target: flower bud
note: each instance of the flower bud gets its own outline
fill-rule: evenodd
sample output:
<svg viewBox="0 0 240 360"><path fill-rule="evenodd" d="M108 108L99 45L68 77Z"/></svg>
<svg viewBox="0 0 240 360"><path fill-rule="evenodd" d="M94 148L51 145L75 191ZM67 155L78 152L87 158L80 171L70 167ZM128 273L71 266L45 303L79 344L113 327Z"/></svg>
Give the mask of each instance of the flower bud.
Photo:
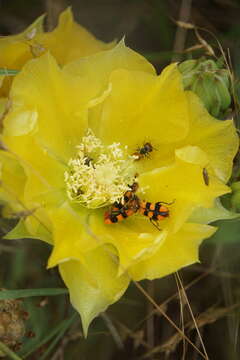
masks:
<svg viewBox="0 0 240 360"><path fill-rule="evenodd" d="M229 107L231 103L230 84L228 70L222 68L222 64L220 62L216 62L212 60L206 60L205 58L201 58L198 60L187 60L183 62L179 65L179 69L183 76L183 84L185 90L191 90L199 96L203 102L209 113L215 117L223 117L226 111Z"/></svg>

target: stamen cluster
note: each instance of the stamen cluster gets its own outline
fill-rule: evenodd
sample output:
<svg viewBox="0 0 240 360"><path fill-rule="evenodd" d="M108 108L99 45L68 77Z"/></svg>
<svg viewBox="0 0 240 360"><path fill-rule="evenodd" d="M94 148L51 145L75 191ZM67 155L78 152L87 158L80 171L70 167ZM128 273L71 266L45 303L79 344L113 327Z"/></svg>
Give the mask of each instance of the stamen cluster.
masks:
<svg viewBox="0 0 240 360"><path fill-rule="evenodd" d="M113 203L120 200L125 192L131 188L128 186L134 182L134 156L129 155L127 151L127 146L122 147L120 143L114 143L110 145L103 145L100 139L96 137L89 128L86 135L82 138L82 142L77 147L77 153L75 158L71 158L68 164L69 170L65 172L65 179L68 197L73 201L79 203L88 208L99 208Z"/></svg>

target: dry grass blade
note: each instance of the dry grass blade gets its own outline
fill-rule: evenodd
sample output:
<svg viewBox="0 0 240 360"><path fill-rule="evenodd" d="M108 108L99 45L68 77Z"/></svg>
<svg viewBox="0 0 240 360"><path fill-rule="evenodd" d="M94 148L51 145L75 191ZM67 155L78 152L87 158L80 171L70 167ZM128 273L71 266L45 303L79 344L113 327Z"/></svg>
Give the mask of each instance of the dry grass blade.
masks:
<svg viewBox="0 0 240 360"><path fill-rule="evenodd" d="M197 284L199 281L203 279L207 276L211 274L214 270L215 269L209 270L201 274L194 279L185 286L185 290L186 290L190 289L193 285ZM167 305L173 300L178 297L179 293L177 292L176 292L162 303L157 306L160 307L162 311L162 312L166 312L167 308ZM149 315L137 323L134 329L136 329L144 323L147 319L155 314L162 316L162 314L158 309L154 309Z"/></svg>
<svg viewBox="0 0 240 360"><path fill-rule="evenodd" d="M179 281L178 277L175 275L176 284L178 289L179 295L180 313L180 317L182 329L182 330L185 334L184 317L184 310L186 303L185 294L184 296L183 291L181 287L181 283ZM186 343L184 338L183 341L183 350L182 359L185 359L186 351Z"/></svg>
<svg viewBox="0 0 240 360"><path fill-rule="evenodd" d="M169 338L167 341L160 345L155 347L145 354L143 358L148 358L155 354L160 353L165 353L167 356L176 350L176 348L181 341L182 341L182 337L179 333L175 333L173 336L169 337Z"/></svg>
<svg viewBox="0 0 240 360"><path fill-rule="evenodd" d="M198 44L194 45L184 50L184 54L185 53L196 51L200 49L202 49L205 47L201 44Z"/></svg>
<svg viewBox="0 0 240 360"><path fill-rule="evenodd" d="M187 53L188 52L195 51L201 49L205 49L206 54L210 56L216 57L215 53L211 45L200 35L199 30L200 29L209 32L209 31L198 27L191 23L183 21L177 21L173 19L171 20L181 29L186 31L187 30L194 30L196 36L199 42L199 44L194 45L184 50L183 47L180 49L175 50L175 51Z"/></svg>
<svg viewBox="0 0 240 360"><path fill-rule="evenodd" d="M154 316L148 318L146 325L147 329L146 328L147 336L147 340L150 348L154 347ZM148 284L147 291L148 289L148 293L153 299L154 295L154 281L150 281ZM147 306L147 313L152 312L153 308L153 304L148 301Z"/></svg>
<svg viewBox="0 0 240 360"><path fill-rule="evenodd" d="M189 309L190 315L191 313L192 320L196 329L196 330L198 334L199 340L202 346L204 353L206 357L206 359L209 359L208 356L203 340L199 330L198 325L195 318L190 304L186 293L183 285L182 281L178 272L176 272L176 277L178 282L179 282L182 292L184 298Z"/></svg>
<svg viewBox="0 0 240 360"><path fill-rule="evenodd" d="M231 311L235 309L240 306L240 302L230 307L226 308L221 307L217 308L215 305L211 307L204 312L199 315L194 321L189 321L186 325L186 329L191 330L195 329L197 323L198 328L201 328L208 324L213 323L219 319L225 316ZM178 333L176 333L170 337L162 344L152 349L144 355L144 358L148 358L157 353L165 353L168 355L176 350L176 348L182 339L181 335Z"/></svg>
<svg viewBox="0 0 240 360"><path fill-rule="evenodd" d="M161 314L177 331L181 337L185 339L204 359L208 360L208 358L206 358L205 354L202 353L196 346L184 333L173 321L158 305L148 294L143 288L140 284L135 281L133 281L135 285L143 294L156 308Z"/></svg>
<svg viewBox="0 0 240 360"><path fill-rule="evenodd" d="M223 317L230 312L240 306L240 303L237 303L229 307L221 307L217 308L216 306L213 306L208 309L204 312L202 313L195 319L198 326L200 328L208 324L213 323L219 319ZM190 330L194 329L195 326L193 322L189 322L186 327Z"/></svg>
<svg viewBox="0 0 240 360"><path fill-rule="evenodd" d="M145 331L141 330L137 332L136 332L133 345L135 350L136 349L139 347L143 340L144 336L144 332Z"/></svg>
<svg viewBox="0 0 240 360"><path fill-rule="evenodd" d="M130 337L133 339L134 347L135 348L136 348L140 345L144 346L145 348L149 349L149 345L144 339L144 331L142 330L137 331L131 330L124 324L119 321L117 321L118 324L121 329L122 334L123 334L122 338L129 336Z"/></svg>
<svg viewBox="0 0 240 360"><path fill-rule="evenodd" d="M194 29L194 30L197 38L200 43L206 51L206 54L210 56L216 57L215 53L212 47L208 44L206 40L203 39L199 32L197 28Z"/></svg>
<svg viewBox="0 0 240 360"><path fill-rule="evenodd" d="M175 21L176 24L180 27L186 29L195 29L195 25L191 23L180 21Z"/></svg>

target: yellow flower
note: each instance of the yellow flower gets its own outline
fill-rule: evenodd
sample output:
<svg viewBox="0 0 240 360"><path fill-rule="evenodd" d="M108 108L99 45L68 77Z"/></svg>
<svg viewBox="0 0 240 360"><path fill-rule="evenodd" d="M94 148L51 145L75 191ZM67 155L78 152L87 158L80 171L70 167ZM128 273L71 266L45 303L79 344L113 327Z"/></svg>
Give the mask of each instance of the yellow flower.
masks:
<svg viewBox="0 0 240 360"><path fill-rule="evenodd" d="M13 212L25 211L25 216L7 237L11 238L31 236L52 243L53 249L47 267L58 266L62 277L70 291L71 302L81 315L85 335L92 319L121 297L131 280L152 279L171 273L198 260L198 249L202 240L212 235L216 229L207 222L230 216L215 200L231 190L225 185L231 173L232 161L238 146L238 140L232 120L219 121L210 116L194 93L184 91L181 76L175 63L169 66L158 76L151 64L121 42L112 49L75 61L60 68L52 55L48 53L27 63L14 80L10 94L11 108L5 118L2 140L7 150L0 153L2 164L2 198L9 201ZM114 202L123 203L123 196L136 181L139 187L135 195L136 205L135 214L119 222L108 224L103 221ZM161 221L150 221L138 208L144 200L152 203L165 202L170 214Z"/></svg>
<svg viewBox="0 0 240 360"><path fill-rule="evenodd" d="M7 69L21 70L21 69L26 62L31 59L39 56L49 51L53 54L59 64L62 65L85 56L91 55L100 51L108 49L112 47L113 43L107 44L97 39L84 28L74 21L71 9L70 7L60 14L58 26L52 32L44 32L43 25L44 15L39 17L36 21L20 34L8 36L0 38L0 50L1 54L0 61L0 68ZM8 93L12 77L7 77L1 90L1 96L6 96Z"/></svg>

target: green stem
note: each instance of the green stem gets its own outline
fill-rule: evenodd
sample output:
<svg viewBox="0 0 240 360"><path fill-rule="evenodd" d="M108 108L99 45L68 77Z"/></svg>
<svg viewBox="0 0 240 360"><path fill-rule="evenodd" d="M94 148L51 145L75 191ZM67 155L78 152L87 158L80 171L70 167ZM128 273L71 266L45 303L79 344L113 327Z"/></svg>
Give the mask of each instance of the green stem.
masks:
<svg viewBox="0 0 240 360"><path fill-rule="evenodd" d="M14 76L15 75L19 73L19 70L8 69L0 68L0 75Z"/></svg>
<svg viewBox="0 0 240 360"><path fill-rule="evenodd" d="M16 360L22 360L22 358L21 358L15 353L10 349L2 342L0 340L0 351L1 351L5 354L9 356L11 359Z"/></svg>

